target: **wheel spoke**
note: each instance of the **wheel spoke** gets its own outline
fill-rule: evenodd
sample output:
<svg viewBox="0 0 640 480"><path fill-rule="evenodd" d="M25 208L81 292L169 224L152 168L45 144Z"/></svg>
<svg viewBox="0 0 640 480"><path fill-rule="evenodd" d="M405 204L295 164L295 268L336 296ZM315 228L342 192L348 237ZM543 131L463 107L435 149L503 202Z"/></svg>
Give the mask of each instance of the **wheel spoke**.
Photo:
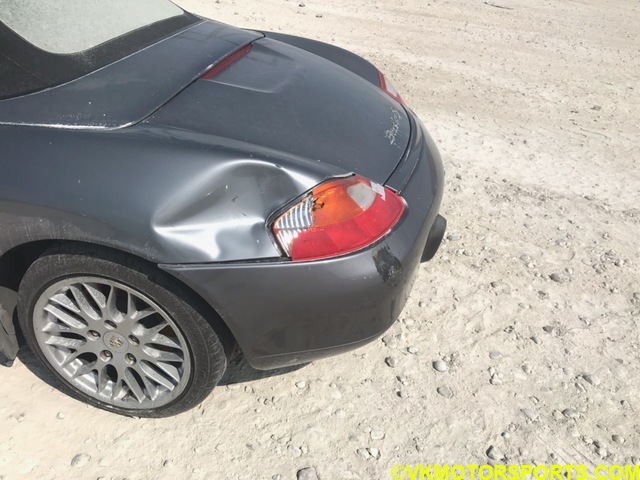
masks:
<svg viewBox="0 0 640 480"><path fill-rule="evenodd" d="M153 315L158 313L152 308L151 307L141 310L139 310L136 314L136 320L139 321L152 315Z"/></svg>
<svg viewBox="0 0 640 480"><path fill-rule="evenodd" d="M173 390L175 387L174 383L168 378L163 375L155 369L154 369L152 365L146 362L143 362L140 369L141 369L145 376L155 383L165 387L170 390Z"/></svg>
<svg viewBox="0 0 640 480"><path fill-rule="evenodd" d="M109 379L107 371L107 366L100 362L99 361L98 367L96 370L96 382L97 390L98 394L104 396L106 391L108 393L107 397L111 397L111 393L108 389Z"/></svg>
<svg viewBox="0 0 640 480"><path fill-rule="evenodd" d="M138 312L138 311L135 304L135 297L129 292L127 292L127 316L132 319L137 317L136 316Z"/></svg>
<svg viewBox="0 0 640 480"><path fill-rule="evenodd" d="M164 346L176 349L180 349L180 345L178 340L173 338L168 337L162 334L158 333L149 340L145 342L147 344Z"/></svg>
<svg viewBox="0 0 640 480"><path fill-rule="evenodd" d="M111 287L107 298L105 306L104 315L110 319L117 320L119 321L122 317L122 313L118 310L117 305L117 290L115 287Z"/></svg>
<svg viewBox="0 0 640 480"><path fill-rule="evenodd" d="M65 333L71 333L71 332L75 333L77 332L65 324L55 323L51 322L41 330L45 333L47 333L53 336L59 336Z"/></svg>
<svg viewBox="0 0 640 480"><path fill-rule="evenodd" d="M77 305L81 311L80 314L87 320L99 320L101 317L100 313L94 309L89 300L83 291L79 287L75 286L71 286L70 290L75 300Z"/></svg>
<svg viewBox="0 0 640 480"><path fill-rule="evenodd" d="M73 329L84 330L87 326L87 324L57 307L55 305L49 304L43 309Z"/></svg>
<svg viewBox="0 0 640 480"><path fill-rule="evenodd" d="M48 345L67 348L77 350L83 346L86 342L85 340L75 339L56 336L51 336L46 342Z"/></svg>
<svg viewBox="0 0 640 480"><path fill-rule="evenodd" d="M163 362L156 362L156 366L164 372L173 379L175 383L178 383L180 379L180 371L176 367L171 364Z"/></svg>
<svg viewBox="0 0 640 480"><path fill-rule="evenodd" d="M88 363L82 365L75 370L72 374L72 378L77 378L85 375L95 370L96 366L96 361Z"/></svg>
<svg viewBox="0 0 640 480"><path fill-rule="evenodd" d="M106 298L104 294L93 285L89 283L83 283L82 285L88 293L98 306L100 309L104 309L106 305Z"/></svg>
<svg viewBox="0 0 640 480"><path fill-rule="evenodd" d="M159 397L160 393L160 391L159 387L148 379L146 375L140 374L142 375L140 375L144 384L148 397L152 400L154 400Z"/></svg>
<svg viewBox="0 0 640 480"><path fill-rule="evenodd" d="M81 347L70 353L69 354L60 365L61 368L65 368L75 361L81 355L88 352L82 347L86 347L86 344Z"/></svg>
<svg viewBox="0 0 640 480"><path fill-rule="evenodd" d="M77 306L68 296L62 293L60 293L51 297L51 301L56 303L61 306L69 310L74 313L79 314L81 313L80 309Z"/></svg>
<svg viewBox="0 0 640 480"><path fill-rule="evenodd" d="M132 373L131 373L128 368L125 372L123 380L126 384L132 394L134 395L138 402L142 402L146 396L142 387L138 381Z"/></svg>
<svg viewBox="0 0 640 480"><path fill-rule="evenodd" d="M160 362L170 362L179 363L183 361L182 357L170 351L160 350L147 345L142 348L142 350L146 355L153 363Z"/></svg>

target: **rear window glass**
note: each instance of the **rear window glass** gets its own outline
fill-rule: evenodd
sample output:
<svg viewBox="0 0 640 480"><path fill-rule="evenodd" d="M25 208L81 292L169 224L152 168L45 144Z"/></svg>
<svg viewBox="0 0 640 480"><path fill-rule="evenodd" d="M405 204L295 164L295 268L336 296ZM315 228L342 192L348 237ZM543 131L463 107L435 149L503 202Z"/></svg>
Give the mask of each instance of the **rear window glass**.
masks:
<svg viewBox="0 0 640 480"><path fill-rule="evenodd" d="M29 42L39 48L55 54L69 54L84 51L127 33L162 20L182 15L183 11L171 2L162 0L0 0L0 20L8 27Z"/></svg>

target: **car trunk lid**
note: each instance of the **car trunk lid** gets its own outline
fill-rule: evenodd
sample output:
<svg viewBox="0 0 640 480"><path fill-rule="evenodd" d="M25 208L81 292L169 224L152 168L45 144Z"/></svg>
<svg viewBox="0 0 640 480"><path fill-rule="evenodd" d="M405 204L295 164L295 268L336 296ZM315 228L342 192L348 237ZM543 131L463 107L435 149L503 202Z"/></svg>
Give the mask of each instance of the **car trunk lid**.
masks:
<svg viewBox="0 0 640 480"><path fill-rule="evenodd" d="M355 172L382 184L387 180L402 158L409 142L410 126L406 111L379 88L346 69L316 55L277 41L265 38L255 42L250 51L212 78L196 81L151 117L149 122L238 141L309 160L331 164L341 172Z"/></svg>

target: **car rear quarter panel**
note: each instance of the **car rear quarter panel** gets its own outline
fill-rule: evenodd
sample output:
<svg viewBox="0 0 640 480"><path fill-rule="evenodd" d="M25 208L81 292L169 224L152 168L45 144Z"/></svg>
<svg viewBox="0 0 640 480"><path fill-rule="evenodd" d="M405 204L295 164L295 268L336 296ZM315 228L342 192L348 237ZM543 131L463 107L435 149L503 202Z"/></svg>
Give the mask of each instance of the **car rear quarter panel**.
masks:
<svg viewBox="0 0 640 480"><path fill-rule="evenodd" d="M4 149L0 162L0 254L22 244L39 240L77 240L118 248L157 263L203 263L272 258L281 256L265 223L273 212L335 172L329 167L213 137L159 127L141 125L127 129L107 131L83 131L21 126L0 126L0 143Z"/></svg>

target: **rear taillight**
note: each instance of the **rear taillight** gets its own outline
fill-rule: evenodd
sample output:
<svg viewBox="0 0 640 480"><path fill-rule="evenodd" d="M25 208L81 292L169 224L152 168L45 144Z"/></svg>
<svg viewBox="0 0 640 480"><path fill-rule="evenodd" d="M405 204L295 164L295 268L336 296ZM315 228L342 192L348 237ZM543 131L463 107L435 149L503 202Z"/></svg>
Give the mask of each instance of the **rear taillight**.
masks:
<svg viewBox="0 0 640 480"><path fill-rule="evenodd" d="M382 72L378 71L379 80L381 89L400 104L404 105L404 101L392 83L386 78Z"/></svg>
<svg viewBox="0 0 640 480"><path fill-rule="evenodd" d="M234 63L246 55L250 52L252 48L252 44L249 44L244 47L228 56L213 66L206 72L200 78L208 81L229 67Z"/></svg>
<svg viewBox="0 0 640 480"><path fill-rule="evenodd" d="M405 209L405 204L399 196L389 189L359 176L355 175L350 177L331 180L316 187L299 202L277 218L273 225L273 231L284 253L294 260L306 260L332 257L355 251L369 245L387 234L400 219Z"/></svg>

